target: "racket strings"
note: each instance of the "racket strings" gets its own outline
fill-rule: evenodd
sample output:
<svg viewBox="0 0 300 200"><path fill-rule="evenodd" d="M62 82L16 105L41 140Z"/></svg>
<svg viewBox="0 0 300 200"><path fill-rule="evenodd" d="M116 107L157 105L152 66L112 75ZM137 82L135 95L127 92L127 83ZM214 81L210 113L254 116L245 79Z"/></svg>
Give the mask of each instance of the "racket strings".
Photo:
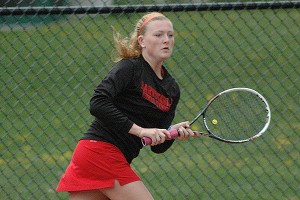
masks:
<svg viewBox="0 0 300 200"><path fill-rule="evenodd" d="M247 139L257 134L264 126L266 122L266 111L264 103L258 96L252 93L239 91L241 92L232 92L223 94L213 101L211 105L207 109L205 116L206 120L206 124L209 130L214 134L224 139L233 140L240 140Z"/></svg>

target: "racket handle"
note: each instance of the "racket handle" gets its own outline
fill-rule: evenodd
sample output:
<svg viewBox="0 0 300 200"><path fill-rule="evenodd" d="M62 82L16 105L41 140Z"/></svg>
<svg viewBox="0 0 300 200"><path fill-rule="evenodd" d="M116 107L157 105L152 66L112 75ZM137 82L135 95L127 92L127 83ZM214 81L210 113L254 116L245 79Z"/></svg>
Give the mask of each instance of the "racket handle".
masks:
<svg viewBox="0 0 300 200"><path fill-rule="evenodd" d="M177 129L172 129L170 130L169 131L169 132L171 136L171 138L167 138L167 140L169 140L174 139L180 135ZM148 137L144 137L141 139L143 146L151 145L152 143L152 139Z"/></svg>

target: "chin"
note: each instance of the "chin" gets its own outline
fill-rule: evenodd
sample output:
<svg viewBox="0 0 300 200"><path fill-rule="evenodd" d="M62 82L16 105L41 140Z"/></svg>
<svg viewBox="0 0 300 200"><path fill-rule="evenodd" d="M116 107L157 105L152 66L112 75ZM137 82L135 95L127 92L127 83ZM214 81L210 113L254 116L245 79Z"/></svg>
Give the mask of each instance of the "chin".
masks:
<svg viewBox="0 0 300 200"><path fill-rule="evenodd" d="M165 60L171 57L171 54L167 53L169 54L165 54L160 57L164 60Z"/></svg>

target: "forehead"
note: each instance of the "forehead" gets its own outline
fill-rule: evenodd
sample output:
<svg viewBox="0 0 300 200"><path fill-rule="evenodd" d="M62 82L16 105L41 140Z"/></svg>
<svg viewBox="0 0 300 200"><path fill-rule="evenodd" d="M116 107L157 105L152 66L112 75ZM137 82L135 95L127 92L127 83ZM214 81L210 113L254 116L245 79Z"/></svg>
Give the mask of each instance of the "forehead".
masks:
<svg viewBox="0 0 300 200"><path fill-rule="evenodd" d="M163 19L161 20L154 20L149 22L146 26L147 26L145 32L163 31L173 31L173 25L171 21L167 19Z"/></svg>

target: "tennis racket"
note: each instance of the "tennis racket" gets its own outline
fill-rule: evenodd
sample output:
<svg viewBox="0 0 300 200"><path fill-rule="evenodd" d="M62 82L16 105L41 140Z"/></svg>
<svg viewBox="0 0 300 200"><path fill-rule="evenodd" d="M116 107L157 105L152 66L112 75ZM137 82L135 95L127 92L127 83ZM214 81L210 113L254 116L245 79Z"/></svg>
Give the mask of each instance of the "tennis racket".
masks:
<svg viewBox="0 0 300 200"><path fill-rule="evenodd" d="M267 129L270 123L271 117L271 113L270 108L265 98L255 90L247 88L231 88L220 93L210 99L204 108L190 123L190 127L193 129L203 125L207 132L205 133L200 132L201 135L208 136L223 142L230 143L243 143L251 141L262 135ZM144 137L141 142L144 146L152 144L152 140L148 137ZM179 136L179 132L175 129L169 130L171 136L170 140ZM197 120L202 116L202 120Z"/></svg>

